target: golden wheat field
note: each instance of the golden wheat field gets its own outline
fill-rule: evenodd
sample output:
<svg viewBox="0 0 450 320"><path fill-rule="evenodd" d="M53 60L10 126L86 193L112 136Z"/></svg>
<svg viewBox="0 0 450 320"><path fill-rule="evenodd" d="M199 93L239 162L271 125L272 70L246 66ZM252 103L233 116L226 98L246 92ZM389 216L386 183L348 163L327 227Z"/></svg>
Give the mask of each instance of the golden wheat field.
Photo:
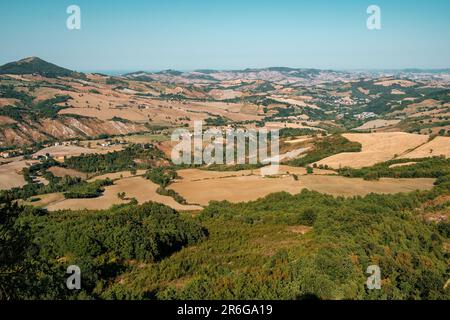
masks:
<svg viewBox="0 0 450 320"><path fill-rule="evenodd" d="M218 175L214 178L194 179L184 179L177 181L168 187L183 196L188 202L203 205L207 205L209 201L215 200L219 201L226 200L232 202L238 202L255 200L271 193L284 191L293 194L299 193L304 188L337 196L348 196L365 195L371 193L390 193L407 192L415 190L422 190L431 189L433 186L434 179L425 178L417 179L393 179L385 178L378 181L367 181L360 179L329 175L300 175L297 180L291 175L283 175L272 177L263 177L259 175L248 175L234 176Z"/></svg>
<svg viewBox="0 0 450 320"><path fill-rule="evenodd" d="M98 210L107 209L116 204L121 204L129 202L129 199L134 198L140 203L151 201L162 203L173 208L180 211L187 210L195 210L202 209L198 206L188 205L182 205L176 202L172 197L159 195L155 192L159 186L144 178L140 177L131 177L117 180L114 185L105 187L105 191L103 195L97 198L89 199L60 199L55 202L50 203L45 207L51 211L70 209L75 210L87 209L88 210ZM120 200L117 194L120 192L125 192L126 196L125 200Z"/></svg>
<svg viewBox="0 0 450 320"><path fill-rule="evenodd" d="M23 187L26 183L22 174L22 169L27 167L36 161L29 161L19 160L21 161L16 161L9 163L0 165L0 190L5 190L10 189L16 187Z"/></svg>
<svg viewBox="0 0 450 320"><path fill-rule="evenodd" d="M422 145L410 152L406 154L401 156L400 158L419 158L435 156L441 156L450 157L450 137L436 137L432 140Z"/></svg>
<svg viewBox="0 0 450 320"><path fill-rule="evenodd" d="M360 134L356 133L346 134L342 135L350 141L355 141L361 143L362 147L362 152L357 152L341 153L328 157L317 162L318 165L328 165L329 167L337 169L341 167L347 167L358 168L375 165L374 164L390 160L396 157L402 156L407 154L414 149L427 142L429 138L427 135L423 135L400 132L385 132L381 133L366 133Z"/></svg>

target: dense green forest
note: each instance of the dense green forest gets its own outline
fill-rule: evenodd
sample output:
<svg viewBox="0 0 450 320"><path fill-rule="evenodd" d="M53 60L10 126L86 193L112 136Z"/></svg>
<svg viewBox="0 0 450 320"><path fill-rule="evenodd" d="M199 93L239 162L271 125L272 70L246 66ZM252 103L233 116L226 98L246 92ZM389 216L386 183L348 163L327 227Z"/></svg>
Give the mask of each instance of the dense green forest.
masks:
<svg viewBox="0 0 450 320"><path fill-rule="evenodd" d="M187 245L195 244L208 236L207 230L198 223L183 219L173 210L163 205L150 203L139 206L135 205L117 206L107 211L91 212L76 212L68 211L51 214L39 209L22 208L8 201L1 203L0 226L0 299L73 298L100 298L104 290L116 276L131 268L135 261L146 263L158 261ZM77 264L83 271L83 291L73 293L65 288L65 265Z"/></svg>
<svg viewBox="0 0 450 320"><path fill-rule="evenodd" d="M303 299L307 298L334 299L450 299L449 292L444 286L450 275L447 263L449 257L448 246L450 226L447 222L435 223L424 220L424 214L450 207L448 200L437 206L428 205L434 200L450 193L450 176L440 176L434 190L392 195L372 195L351 198L335 197L305 190L298 194L278 193L256 201L246 203L212 202L199 215L179 214L166 206L153 203L119 205L103 211L63 211L51 213L44 210L14 205L7 199L2 199L0 233L0 298L151 299L171 299L175 298L198 299ZM65 289L65 268L73 264L80 266L82 273L82 288L79 292ZM379 264L382 274L382 290L368 290L365 286L367 265Z"/></svg>
<svg viewBox="0 0 450 320"><path fill-rule="evenodd" d="M144 145L133 145L127 146L123 151L110 152L106 154L89 154L72 157L65 159L64 164L69 168L88 173L103 173L124 171L128 170L145 169L150 168L156 160L165 159L165 155L151 144L146 144Z"/></svg>
<svg viewBox="0 0 450 320"><path fill-rule="evenodd" d="M262 298L300 299L314 297L324 299L449 299L449 293L443 289L450 273L446 263L449 254L443 248L444 242L448 242L448 224L435 225L424 221L417 209L425 202L441 194L448 194L450 184L442 182L433 191L394 195L372 195L347 199L328 196L306 190L295 196L284 193L274 194L255 202L236 204L225 202L212 202L197 218L209 229L209 239L192 248L187 248L159 262L150 264L141 270L133 270L127 275L125 285L114 285L109 290L114 297L127 298L149 296L164 299L182 298L189 299L241 299ZM382 290L369 291L364 286L366 277L365 268L373 263L381 267L383 281ZM304 226L313 227L304 235L294 232Z"/></svg>

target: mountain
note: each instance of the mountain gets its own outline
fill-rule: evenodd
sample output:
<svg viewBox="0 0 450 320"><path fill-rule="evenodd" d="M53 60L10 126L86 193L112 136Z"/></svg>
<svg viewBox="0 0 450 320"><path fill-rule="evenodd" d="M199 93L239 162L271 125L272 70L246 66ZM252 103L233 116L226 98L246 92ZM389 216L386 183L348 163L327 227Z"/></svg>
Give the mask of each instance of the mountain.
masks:
<svg viewBox="0 0 450 320"><path fill-rule="evenodd" d="M450 68L436 69L425 69L411 68L407 68L409 69L404 69L400 70L401 72L406 73L421 73L438 74L450 74Z"/></svg>
<svg viewBox="0 0 450 320"><path fill-rule="evenodd" d="M14 74L18 75L27 74L38 74L43 76L52 78L57 77L64 77L85 78L84 74L73 71L56 65L45 61L37 57L30 57L17 61L8 63L0 67L0 74Z"/></svg>
<svg viewBox="0 0 450 320"><path fill-rule="evenodd" d="M189 72L183 72L172 70L167 70L155 73L149 72L139 72L129 73L124 76L130 79L139 80L150 79L155 81L159 81L171 83L193 83L197 82L206 83L216 83L222 81L259 81L257 80L274 82L282 84L291 83L312 83L330 82L345 78L353 78L351 74L339 71L299 68L277 67L272 67L268 68L249 68L242 70L220 70L202 69Z"/></svg>

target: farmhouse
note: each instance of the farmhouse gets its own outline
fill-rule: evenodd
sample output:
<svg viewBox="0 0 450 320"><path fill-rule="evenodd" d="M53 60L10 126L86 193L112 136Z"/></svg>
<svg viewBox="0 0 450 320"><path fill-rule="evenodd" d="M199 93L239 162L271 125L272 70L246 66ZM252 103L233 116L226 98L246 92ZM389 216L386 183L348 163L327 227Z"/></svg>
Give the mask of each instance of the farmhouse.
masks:
<svg viewBox="0 0 450 320"><path fill-rule="evenodd" d="M5 158L10 158L12 156L10 152L1 152L0 155L0 157Z"/></svg>

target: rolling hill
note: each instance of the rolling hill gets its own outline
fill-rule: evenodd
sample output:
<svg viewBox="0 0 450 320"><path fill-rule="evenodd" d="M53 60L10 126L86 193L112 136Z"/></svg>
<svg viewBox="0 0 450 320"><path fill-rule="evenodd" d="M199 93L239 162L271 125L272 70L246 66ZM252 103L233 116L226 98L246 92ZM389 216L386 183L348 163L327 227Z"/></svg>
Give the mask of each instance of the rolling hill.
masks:
<svg viewBox="0 0 450 320"><path fill-rule="evenodd" d="M8 63L0 67L0 74L13 74L17 75L28 74L38 74L47 77L65 77L84 78L84 74L73 71L56 65L45 61L37 57L30 57L17 61Z"/></svg>

